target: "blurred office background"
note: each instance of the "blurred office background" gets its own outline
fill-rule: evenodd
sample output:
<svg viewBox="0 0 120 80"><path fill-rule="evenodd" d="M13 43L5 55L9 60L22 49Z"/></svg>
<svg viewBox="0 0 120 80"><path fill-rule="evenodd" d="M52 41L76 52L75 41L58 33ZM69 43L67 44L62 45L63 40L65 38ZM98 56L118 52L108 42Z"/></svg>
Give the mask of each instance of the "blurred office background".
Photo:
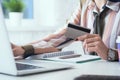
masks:
<svg viewBox="0 0 120 80"><path fill-rule="evenodd" d="M12 26L12 24L10 24L9 19L8 12L4 9L6 8L3 8L5 17L5 19L7 27L9 33L10 41L16 44L20 44L20 45L29 43L29 42L38 40L47 35L54 32L58 29L62 27L63 27L63 26L66 22L67 19L69 19L73 12L76 8L78 6L79 0L23 0L26 6L25 10L24 11L24 16L22 22L22 24L17 26Z"/></svg>

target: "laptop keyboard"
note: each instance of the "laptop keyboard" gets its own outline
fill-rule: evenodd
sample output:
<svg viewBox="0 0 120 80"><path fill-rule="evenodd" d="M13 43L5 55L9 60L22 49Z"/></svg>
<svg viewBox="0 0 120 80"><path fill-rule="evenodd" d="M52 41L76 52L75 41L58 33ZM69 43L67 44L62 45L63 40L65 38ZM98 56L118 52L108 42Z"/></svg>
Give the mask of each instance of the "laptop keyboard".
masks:
<svg viewBox="0 0 120 80"><path fill-rule="evenodd" d="M41 67L40 67L32 65L19 63L16 63L17 70L25 70L32 69L43 68Z"/></svg>

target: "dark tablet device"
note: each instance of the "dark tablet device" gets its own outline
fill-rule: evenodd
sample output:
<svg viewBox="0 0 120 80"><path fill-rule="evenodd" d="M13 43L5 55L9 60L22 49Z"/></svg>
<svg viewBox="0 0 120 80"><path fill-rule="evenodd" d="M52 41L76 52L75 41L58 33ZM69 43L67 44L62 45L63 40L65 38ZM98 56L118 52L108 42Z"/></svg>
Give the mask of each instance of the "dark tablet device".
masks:
<svg viewBox="0 0 120 80"><path fill-rule="evenodd" d="M69 22L67 30L65 34L66 37L72 39L76 39L78 37L83 35L87 33L90 33L91 30L87 28L83 27L79 26L81 25L77 25L70 23Z"/></svg>
<svg viewBox="0 0 120 80"><path fill-rule="evenodd" d="M120 80L120 76L116 76L106 75L82 75L80 76L75 78L74 80Z"/></svg>

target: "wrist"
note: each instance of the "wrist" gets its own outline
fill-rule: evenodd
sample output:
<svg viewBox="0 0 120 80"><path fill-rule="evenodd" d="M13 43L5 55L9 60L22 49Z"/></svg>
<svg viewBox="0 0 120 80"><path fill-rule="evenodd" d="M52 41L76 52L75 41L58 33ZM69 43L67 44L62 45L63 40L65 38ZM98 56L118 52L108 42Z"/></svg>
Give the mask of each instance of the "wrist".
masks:
<svg viewBox="0 0 120 80"><path fill-rule="evenodd" d="M32 45L25 45L27 46L22 46L22 47L24 50L23 58L26 58L32 55L34 55L34 49Z"/></svg>

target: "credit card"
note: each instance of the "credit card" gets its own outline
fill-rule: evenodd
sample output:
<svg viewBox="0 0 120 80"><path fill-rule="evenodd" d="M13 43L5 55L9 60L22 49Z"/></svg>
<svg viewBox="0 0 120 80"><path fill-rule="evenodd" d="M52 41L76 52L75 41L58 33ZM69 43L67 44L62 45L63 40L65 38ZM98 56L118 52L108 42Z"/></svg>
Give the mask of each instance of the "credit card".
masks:
<svg viewBox="0 0 120 80"><path fill-rule="evenodd" d="M77 25L70 23L69 22L67 30L65 34L66 37L72 39L76 39L76 38L85 34L90 33L91 30L88 28L82 27L79 25Z"/></svg>

